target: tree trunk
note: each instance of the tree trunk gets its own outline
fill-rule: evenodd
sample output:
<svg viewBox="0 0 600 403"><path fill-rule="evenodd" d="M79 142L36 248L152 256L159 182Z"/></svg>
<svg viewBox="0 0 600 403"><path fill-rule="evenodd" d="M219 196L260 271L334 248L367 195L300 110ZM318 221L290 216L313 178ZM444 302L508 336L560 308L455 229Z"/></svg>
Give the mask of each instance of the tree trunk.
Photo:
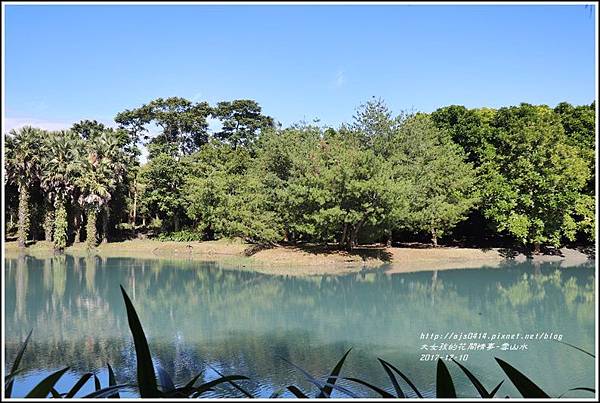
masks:
<svg viewBox="0 0 600 403"><path fill-rule="evenodd" d="M177 213L174 217L174 231L177 232L179 231L180 223L179 216Z"/></svg>
<svg viewBox="0 0 600 403"><path fill-rule="evenodd" d="M539 254L541 250L541 247L539 242L534 242L534 252L535 254Z"/></svg>
<svg viewBox="0 0 600 403"><path fill-rule="evenodd" d="M339 244L340 247L344 246L346 242L347 230L347 226L348 226L346 222L345 221L343 228L343 230L342 235L340 239Z"/></svg>
<svg viewBox="0 0 600 403"><path fill-rule="evenodd" d="M45 241L52 242L52 236L54 221L54 211L50 202L46 202L46 210L44 220L44 229Z"/></svg>
<svg viewBox="0 0 600 403"><path fill-rule="evenodd" d="M97 214L95 208L89 208L87 213L86 234L86 244L88 248L95 248L97 241L96 226L96 222Z"/></svg>
<svg viewBox="0 0 600 403"><path fill-rule="evenodd" d="M24 184L19 187L19 195L18 218L18 247L23 248L25 247L30 228L29 196L29 190Z"/></svg>
<svg viewBox="0 0 600 403"><path fill-rule="evenodd" d="M348 248L350 252L357 244L358 233L366 220L366 216L357 224L351 232L349 239Z"/></svg>
<svg viewBox="0 0 600 403"><path fill-rule="evenodd" d="M109 218L110 212L108 204L107 203L104 207L103 228L103 236L102 243L106 243L108 242L108 238Z"/></svg>
<svg viewBox="0 0 600 403"><path fill-rule="evenodd" d="M133 213L133 228L135 229L136 224L137 212L137 181L134 181L134 194Z"/></svg>
<svg viewBox="0 0 600 403"><path fill-rule="evenodd" d="M68 219L66 209L63 200L59 200L56 205L55 215L54 232L53 236L54 244L54 249L57 251L62 251L66 247L67 241L67 237Z"/></svg>
<svg viewBox="0 0 600 403"><path fill-rule="evenodd" d="M434 247L437 247L438 245L437 233L435 228L432 228L431 233L432 239L432 243Z"/></svg>
<svg viewBox="0 0 600 403"><path fill-rule="evenodd" d="M80 243L81 239L81 229L83 222L83 214L80 207L77 204L74 208L75 220L74 218L75 234L74 243Z"/></svg>
<svg viewBox="0 0 600 403"><path fill-rule="evenodd" d="M387 232L386 248L387 246L388 248L392 246L392 230L388 229Z"/></svg>

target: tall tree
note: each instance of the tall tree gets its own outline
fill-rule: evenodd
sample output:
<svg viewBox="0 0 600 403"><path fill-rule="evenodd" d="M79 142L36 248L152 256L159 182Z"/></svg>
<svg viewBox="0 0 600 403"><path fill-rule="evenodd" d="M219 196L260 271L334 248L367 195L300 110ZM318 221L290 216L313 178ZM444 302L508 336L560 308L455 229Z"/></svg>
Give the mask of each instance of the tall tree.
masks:
<svg viewBox="0 0 600 403"><path fill-rule="evenodd" d="M55 248L60 251L66 247L68 236L67 232L68 226L66 204L71 201L75 194L77 178L81 175L82 169L81 160L81 152L83 148L83 142L79 136L71 131L50 132L44 137L43 156L41 170L41 185L55 205L55 219L53 235L53 240Z"/></svg>
<svg viewBox="0 0 600 403"><path fill-rule="evenodd" d="M273 118L262 114L262 109L256 101L243 99L233 101L219 102L212 112L213 116L220 120L222 127L220 131L214 134L216 138L229 144L234 148L241 146L249 146L255 141L260 131L274 126L274 122Z"/></svg>
<svg viewBox="0 0 600 403"><path fill-rule="evenodd" d="M507 232L525 245L533 245L535 250L539 250L540 246L546 244L560 246L564 239L574 240L578 229L577 208L582 206L581 196L591 174L588 162L577 147L570 145L558 116L548 106L535 106L522 103L519 107L500 108L494 122L497 132L494 137L494 152L487 157L482 167L482 179L485 184L483 196L484 214L495 222L498 230Z"/></svg>
<svg viewBox="0 0 600 403"><path fill-rule="evenodd" d="M40 154L39 150L42 139L45 136L43 131L29 127L25 127L19 130L12 130L6 137L6 152L5 156L6 180L7 180L17 185L19 195L18 202L18 245L21 249L25 247L30 228L30 211L29 207L30 199L30 189L34 183L39 180L40 168Z"/></svg>
<svg viewBox="0 0 600 403"><path fill-rule="evenodd" d="M152 149L154 153L165 152L180 154L188 154L195 151L208 141L208 127L207 118L212 111L207 102L193 103L186 99L178 97L171 97L166 99L160 98L156 99L138 108L121 112L116 116L115 121L137 141L142 136L145 140L149 140L156 146ZM148 126L151 122L161 128L161 132L152 138L148 131Z"/></svg>
<svg viewBox="0 0 600 403"><path fill-rule="evenodd" d="M475 171L470 163L465 162L465 156L462 148L453 142L447 132L437 128L428 115L418 114L406 121L399 129L390 148L395 151L390 158L398 172L398 177L408 182L408 208L405 216L400 218L405 226L419 232L425 231L431 235L432 243L437 246L438 239L459 222L465 219L468 212L476 204L477 196L473 190L476 179Z"/></svg>

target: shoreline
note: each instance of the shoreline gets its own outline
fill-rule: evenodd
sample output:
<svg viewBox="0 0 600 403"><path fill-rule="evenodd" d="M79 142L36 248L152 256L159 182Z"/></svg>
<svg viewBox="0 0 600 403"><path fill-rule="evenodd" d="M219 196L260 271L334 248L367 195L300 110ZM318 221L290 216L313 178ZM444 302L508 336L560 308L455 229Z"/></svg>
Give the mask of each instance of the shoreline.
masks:
<svg viewBox="0 0 600 403"><path fill-rule="evenodd" d="M374 269L385 266L387 274L426 271L478 268L484 267L497 268L509 262L526 262L529 258L523 254L499 248L464 248L443 246L437 247L386 247L374 245L356 247L351 253L338 250L330 246L322 245L279 246L258 250L250 256L245 255L252 246L239 240L230 240L182 242L149 240L130 240L100 244L92 254L105 258L112 257L177 260L189 260L217 262L233 266L239 269L255 271L266 274L289 275L330 275L355 273L365 269ZM574 249L561 248L561 255L535 255L529 260L536 263L559 262L561 268L576 266L594 260L589 258L586 254ZM37 258L46 258L54 255L52 244L44 241L39 241L20 251L15 241L4 243L5 257L17 257L20 253ZM80 243L65 248L65 254L83 258L90 255L84 244Z"/></svg>

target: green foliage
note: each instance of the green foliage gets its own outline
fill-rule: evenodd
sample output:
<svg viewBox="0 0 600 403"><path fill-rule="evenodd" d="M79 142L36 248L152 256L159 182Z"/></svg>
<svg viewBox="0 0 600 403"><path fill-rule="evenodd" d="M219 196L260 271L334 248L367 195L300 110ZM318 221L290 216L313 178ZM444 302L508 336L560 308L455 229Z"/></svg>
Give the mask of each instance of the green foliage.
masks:
<svg viewBox="0 0 600 403"><path fill-rule="evenodd" d="M202 241L204 238L203 234L196 231L184 230L180 231L167 233L160 233L157 239L160 241L170 241L185 242L198 241Z"/></svg>
<svg viewBox="0 0 600 403"><path fill-rule="evenodd" d="M446 131L436 128L428 116L420 114L410 118L400 127L393 141L394 152L391 157L397 170L396 175L407 182L408 207L402 220L405 226L417 232L426 232L431 234L433 243L437 245L437 238L466 218L466 214L475 204L478 198L474 190L476 176L472 164L465 162L464 151L453 142Z"/></svg>
<svg viewBox="0 0 600 403"><path fill-rule="evenodd" d="M562 103L555 107L524 105L498 109L470 109L455 105L441 108L430 114L393 113L381 99L372 98L356 110L353 121L332 129L302 124L280 129L253 99L219 102L215 107L175 97L160 98L116 116L117 130L91 119L75 123L70 130L51 132L27 127L6 135L6 217L16 226L19 245L24 247L28 239L50 234L50 222L59 235L57 244L66 246L67 230L78 240L85 214L88 218L89 247L96 243L96 214L103 210L101 239L106 240L111 228L127 223L134 231L141 218L147 229L187 238L179 228L190 228L195 238L210 239L237 237L260 244L287 242L334 242L351 250L359 242L391 241L394 233L429 235L434 243L451 232L461 221L475 217L483 222L471 221L472 230L478 236L484 228L493 230L497 236L526 245L562 245L566 242L592 242L595 238L595 104L579 106ZM53 206L63 205L70 216L57 224L51 214ZM148 149L148 160L140 167L138 145L143 138ZM220 119L221 127L210 134L207 118ZM155 124L161 131L150 139L149 132Z"/></svg>
<svg viewBox="0 0 600 403"><path fill-rule="evenodd" d="M542 106L538 107L524 104L518 107L503 108L498 111L494 123L496 133L492 142L496 153L485 158L482 167L484 214L495 223L499 231L506 231L524 244L548 244L560 247L563 239L574 240L578 228L589 228L589 224L578 224L577 217L584 216L589 222L591 218L584 207L586 202L581 193L584 189L590 176L590 166L577 148L569 144L559 120L550 108Z"/></svg>
<svg viewBox="0 0 600 403"><path fill-rule="evenodd" d="M97 243L96 223L97 211L93 208L88 208L87 212L86 233L86 246L90 249L95 247Z"/></svg>
<svg viewBox="0 0 600 403"><path fill-rule="evenodd" d="M39 181L40 171L40 138L43 131L29 127L25 127L17 131L13 130L6 136L5 141L6 150L5 155L5 160L6 178L8 182L16 185L19 193L18 202L18 226L17 235L19 247L24 247L30 231L31 222L30 211L30 194L31 188L35 183Z"/></svg>
<svg viewBox="0 0 600 403"><path fill-rule="evenodd" d="M67 217L67 212L63 201L59 200L56 205L56 209L54 229L53 238L54 242L54 246L56 250L61 251L66 247L67 243L67 230L68 226Z"/></svg>
<svg viewBox="0 0 600 403"><path fill-rule="evenodd" d="M207 118L211 112L209 105L205 102L192 103L191 101L178 97L171 97L166 99L160 98L156 99L136 109L123 111L116 116L115 121L128 131L133 138L137 140L143 135L145 140L150 140L146 127L152 122L163 130L158 136L152 138L151 143L155 145L154 152L171 154L176 153L190 154L208 141L208 127ZM150 155L151 159L154 153Z"/></svg>
<svg viewBox="0 0 600 403"><path fill-rule="evenodd" d="M177 225L179 219L183 216L184 210L184 198L182 193L182 189L185 179L186 167L185 161L181 161L169 154L165 153L160 153L148 161L148 163L141 168L138 179L144 189L140 202L147 213L151 217L155 217L169 221L171 229L178 230Z"/></svg>
<svg viewBox="0 0 600 403"><path fill-rule="evenodd" d="M229 102L219 102L213 110L212 115L221 121L222 128L219 132L215 133L215 138L220 139L235 148L239 146L249 146L255 141L260 131L273 126L274 122L271 117L263 115L261 108L257 102L252 100L236 100Z"/></svg>

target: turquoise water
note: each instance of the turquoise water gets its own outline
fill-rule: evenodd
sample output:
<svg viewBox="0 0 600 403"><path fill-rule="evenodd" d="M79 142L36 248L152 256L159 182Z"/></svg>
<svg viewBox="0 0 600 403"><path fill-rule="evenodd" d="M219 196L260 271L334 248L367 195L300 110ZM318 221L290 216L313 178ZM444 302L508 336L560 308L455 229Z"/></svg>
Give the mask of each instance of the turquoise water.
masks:
<svg viewBox="0 0 600 403"><path fill-rule="evenodd" d="M315 376L324 377L348 348L352 348L341 375L358 377L391 391L389 380L376 357L386 359L408 375L425 396L434 396L436 355L453 354L490 389L506 378L492 357L502 358L526 374L553 397L575 387L594 387L594 359L554 340L558 338L594 353L594 263L562 269L556 264L511 263L496 269L486 268L386 275L385 269L349 275L298 277L266 275L205 262L61 256L42 260L29 257L5 260L5 316L6 366L11 365L20 342L32 328L33 334L21 366L27 370L14 386L13 396L24 396L36 383L51 372L69 366L69 373L57 384L59 392L66 391L86 371L96 372L105 386L107 361L114 367L119 382L135 382L135 355L119 288L121 283L132 299L145 330L153 356L178 383L184 383L202 370L204 380L216 378L216 372L247 375L253 380L239 382L255 395L268 397L274 390L293 384L314 395L314 389L287 360L297 364ZM486 333L486 339L477 341L488 343L496 336L492 350L422 350L423 346L444 342L425 339L430 333L444 337L453 333ZM447 362L460 397L476 397L477 392L455 363ZM210 393L214 396L241 396L236 390L226 386ZM520 396L507 380L497 396ZM343 385L364 397L369 391L345 381ZM507 342L512 347L527 344L527 350L502 350L501 344ZM507 341L499 338L519 333L521 339ZM585 392L571 392L568 396L591 397ZM93 382L88 382L82 392L93 392ZM538 335L543 339L525 340L525 335ZM403 384L404 391L410 396L410 388Z"/></svg>

